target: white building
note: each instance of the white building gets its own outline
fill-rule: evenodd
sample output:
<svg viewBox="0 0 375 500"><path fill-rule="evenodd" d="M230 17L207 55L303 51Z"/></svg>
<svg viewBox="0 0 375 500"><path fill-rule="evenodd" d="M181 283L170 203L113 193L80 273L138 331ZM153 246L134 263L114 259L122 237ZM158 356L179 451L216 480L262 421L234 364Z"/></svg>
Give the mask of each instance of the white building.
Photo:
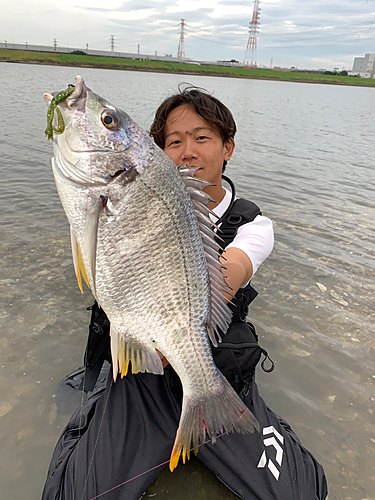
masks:
<svg viewBox="0 0 375 500"><path fill-rule="evenodd" d="M358 57L354 58L353 69L348 73L354 75L359 75L363 78L375 78L375 54L366 54L365 57Z"/></svg>

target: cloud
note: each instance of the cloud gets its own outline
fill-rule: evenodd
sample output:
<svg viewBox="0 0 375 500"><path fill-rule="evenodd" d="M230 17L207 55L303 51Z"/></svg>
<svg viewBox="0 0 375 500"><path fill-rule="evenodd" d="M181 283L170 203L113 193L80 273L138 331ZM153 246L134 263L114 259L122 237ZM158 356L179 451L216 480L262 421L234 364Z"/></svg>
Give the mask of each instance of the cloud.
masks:
<svg viewBox="0 0 375 500"><path fill-rule="evenodd" d="M152 8L143 8L145 9L126 11L127 12L119 11L111 12L108 17L109 20L113 20L118 21L122 20L127 21L137 21L146 19L157 14L156 10Z"/></svg>
<svg viewBox="0 0 375 500"><path fill-rule="evenodd" d="M91 48L108 50L110 35L114 36L116 51L135 52L139 42L143 53L168 53L177 54L181 18L185 18L185 52L187 57L200 60L243 59L249 34L249 23L252 17L253 2L242 0L191 0L140 0L138 4L132 0L112 0L106 4L101 0L65 0L61 2L51 2L47 0L18 0L9 4L0 18L0 38L22 43L26 40L31 44L52 44L53 38L57 38L59 45L68 45L72 47L84 47L87 42ZM361 55L373 51L375 24L374 0L363 1L343 0L313 0L261 0L257 58L258 64L269 64L270 59L274 56L274 64L304 67L328 66L334 67L345 63L347 67L351 67L354 55Z"/></svg>
<svg viewBox="0 0 375 500"><path fill-rule="evenodd" d="M113 2L110 3L111 7L103 7L103 1L101 0L98 5L92 5L92 1L87 5L77 5L77 8L84 10L91 11L95 11L108 13L119 12L128 12L151 9L155 11L159 4L163 5L166 2L162 1L158 2L155 0L145 0L141 3L135 4L132 0L124 3L123 1L117 6L113 4Z"/></svg>
<svg viewBox="0 0 375 500"><path fill-rule="evenodd" d="M233 5L224 5L220 4L216 6L211 15L209 16L214 19L225 18L229 19L246 18L248 24L252 17L253 9L251 6Z"/></svg>
<svg viewBox="0 0 375 500"><path fill-rule="evenodd" d="M175 2L171 2L172 5L167 6L165 10L166 13L183 13L183 14L188 13L196 11L202 11L213 10L218 2L214 0L206 0L204 3L204 7L202 4L203 2L199 0L189 0L188 2L185 0L178 0Z"/></svg>

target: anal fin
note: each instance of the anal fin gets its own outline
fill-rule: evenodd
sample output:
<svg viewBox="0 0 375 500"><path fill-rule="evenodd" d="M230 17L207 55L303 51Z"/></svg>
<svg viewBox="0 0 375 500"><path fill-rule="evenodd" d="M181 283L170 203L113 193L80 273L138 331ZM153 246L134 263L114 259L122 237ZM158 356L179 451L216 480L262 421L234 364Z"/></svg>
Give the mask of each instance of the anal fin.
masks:
<svg viewBox="0 0 375 500"><path fill-rule="evenodd" d="M111 324L111 330L110 334L111 338L111 349L114 381L116 379L119 372L122 378L127 375L129 368L129 363L131 366L131 371L133 374L141 372L146 372L156 374L164 374L162 362L155 348L151 346L150 348L126 340L123 335L119 334Z"/></svg>

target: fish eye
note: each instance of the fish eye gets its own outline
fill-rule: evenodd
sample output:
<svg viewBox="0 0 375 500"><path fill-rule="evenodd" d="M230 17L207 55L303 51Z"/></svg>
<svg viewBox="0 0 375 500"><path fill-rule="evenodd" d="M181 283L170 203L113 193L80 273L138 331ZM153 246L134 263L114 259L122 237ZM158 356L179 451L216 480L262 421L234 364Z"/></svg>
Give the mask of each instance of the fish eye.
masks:
<svg viewBox="0 0 375 500"><path fill-rule="evenodd" d="M104 126L107 128L112 130L117 128L119 122L118 118L115 113L111 111L106 110L102 112L101 119L101 120Z"/></svg>

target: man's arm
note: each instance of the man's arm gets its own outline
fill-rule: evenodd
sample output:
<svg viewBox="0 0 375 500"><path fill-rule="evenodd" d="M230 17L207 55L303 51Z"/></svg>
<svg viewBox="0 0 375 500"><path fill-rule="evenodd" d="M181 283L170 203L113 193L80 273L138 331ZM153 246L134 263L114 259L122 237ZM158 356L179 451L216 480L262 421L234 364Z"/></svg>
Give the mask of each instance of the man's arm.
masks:
<svg viewBox="0 0 375 500"><path fill-rule="evenodd" d="M234 247L231 247L224 251L220 259L221 263L226 268L222 271L225 276L225 280L228 286L228 293L223 292L227 302L236 294L240 287L249 281L253 274L253 266L251 260L244 251Z"/></svg>

